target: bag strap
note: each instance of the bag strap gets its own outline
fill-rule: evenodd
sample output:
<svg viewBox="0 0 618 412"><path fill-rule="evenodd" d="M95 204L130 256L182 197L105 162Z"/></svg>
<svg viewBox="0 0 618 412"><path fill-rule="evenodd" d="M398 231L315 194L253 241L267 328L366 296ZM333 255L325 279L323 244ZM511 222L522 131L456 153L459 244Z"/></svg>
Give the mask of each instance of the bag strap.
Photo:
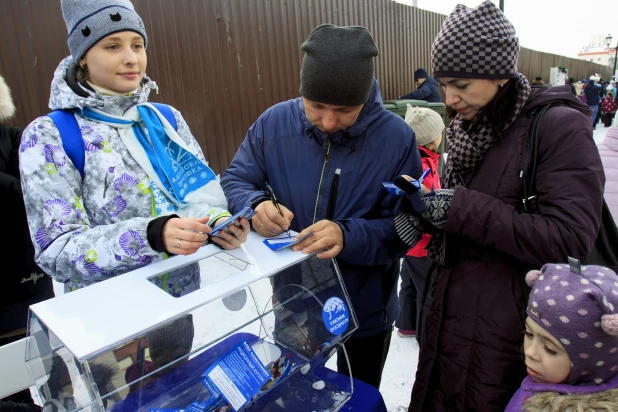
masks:
<svg viewBox="0 0 618 412"><path fill-rule="evenodd" d="M85 148L84 143L79 126L75 117L75 111L60 109L52 112L47 115L54 123L59 132L64 150L68 157L79 172L82 178L84 177L85 157ZM156 107L176 131L178 126L173 111L169 105L158 103L150 103Z"/></svg>
<svg viewBox="0 0 618 412"><path fill-rule="evenodd" d="M55 123L61 138L63 147L66 154L80 174L83 180L84 174L85 152L84 144L79 126L75 117L75 112L71 110L56 110L46 115Z"/></svg>
<svg viewBox="0 0 618 412"><path fill-rule="evenodd" d="M524 211L529 213L535 211L538 206L538 200L536 190L535 178L536 176L539 139L539 127L540 121L543 116L552 105L551 103L538 109L533 112L533 117L528 130L527 139L525 160L523 174L523 197L522 202Z"/></svg>

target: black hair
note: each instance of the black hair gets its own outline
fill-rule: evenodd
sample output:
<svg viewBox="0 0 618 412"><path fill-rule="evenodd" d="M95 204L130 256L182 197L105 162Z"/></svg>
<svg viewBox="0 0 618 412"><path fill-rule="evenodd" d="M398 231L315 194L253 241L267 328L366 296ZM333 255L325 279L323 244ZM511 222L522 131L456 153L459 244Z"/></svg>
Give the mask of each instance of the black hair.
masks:
<svg viewBox="0 0 618 412"><path fill-rule="evenodd" d="M569 84L571 84L575 83L575 79L572 77L570 77L568 81Z"/></svg>
<svg viewBox="0 0 618 412"><path fill-rule="evenodd" d="M522 90L522 87L518 79L509 79L498 91L492 100L484 107L479 111L471 125L472 128L483 119L487 117L494 136L501 140L505 135L505 125L512 115L517 101L517 97Z"/></svg>

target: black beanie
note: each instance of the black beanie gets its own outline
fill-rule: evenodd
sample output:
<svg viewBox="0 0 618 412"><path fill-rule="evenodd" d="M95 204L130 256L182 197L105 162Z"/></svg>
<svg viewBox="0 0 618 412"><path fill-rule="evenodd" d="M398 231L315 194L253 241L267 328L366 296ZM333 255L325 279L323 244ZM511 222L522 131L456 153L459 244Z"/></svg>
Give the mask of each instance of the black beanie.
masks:
<svg viewBox="0 0 618 412"><path fill-rule="evenodd" d="M373 87L374 71L374 57L378 55L378 49L370 33L366 28L357 26L341 27L330 24L324 24L315 28L300 48L305 52L302 64L300 76L300 94L307 99L321 103L343 106L358 106L366 103Z"/></svg>
<svg viewBox="0 0 618 412"><path fill-rule="evenodd" d="M427 72L424 68L418 68L414 73L414 79L415 81L421 78L428 78L429 76Z"/></svg>
<svg viewBox="0 0 618 412"><path fill-rule="evenodd" d="M518 78L517 64L520 48L514 27L501 10L488 0L473 8L469 8L463 5L458 5L445 21L432 46L431 58L432 64L432 71L435 78L446 77L493 79Z"/></svg>

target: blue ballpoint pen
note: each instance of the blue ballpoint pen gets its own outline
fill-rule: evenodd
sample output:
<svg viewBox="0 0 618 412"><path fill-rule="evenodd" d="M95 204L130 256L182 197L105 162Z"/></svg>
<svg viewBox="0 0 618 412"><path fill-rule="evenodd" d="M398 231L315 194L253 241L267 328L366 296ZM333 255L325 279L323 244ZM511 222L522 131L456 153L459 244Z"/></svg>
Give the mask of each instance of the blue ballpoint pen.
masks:
<svg viewBox="0 0 618 412"><path fill-rule="evenodd" d="M419 180L418 179L419 184L421 184L431 171L431 168L427 168L423 173Z"/></svg>

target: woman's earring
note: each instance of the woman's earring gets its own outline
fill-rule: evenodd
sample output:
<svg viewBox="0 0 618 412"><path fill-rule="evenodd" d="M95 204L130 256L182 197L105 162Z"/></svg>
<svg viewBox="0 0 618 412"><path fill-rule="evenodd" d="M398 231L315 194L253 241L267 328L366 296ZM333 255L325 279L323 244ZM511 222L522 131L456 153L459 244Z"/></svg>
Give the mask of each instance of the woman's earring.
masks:
<svg viewBox="0 0 618 412"><path fill-rule="evenodd" d="M504 85L505 84L499 84L499 86L501 89Z"/></svg>

